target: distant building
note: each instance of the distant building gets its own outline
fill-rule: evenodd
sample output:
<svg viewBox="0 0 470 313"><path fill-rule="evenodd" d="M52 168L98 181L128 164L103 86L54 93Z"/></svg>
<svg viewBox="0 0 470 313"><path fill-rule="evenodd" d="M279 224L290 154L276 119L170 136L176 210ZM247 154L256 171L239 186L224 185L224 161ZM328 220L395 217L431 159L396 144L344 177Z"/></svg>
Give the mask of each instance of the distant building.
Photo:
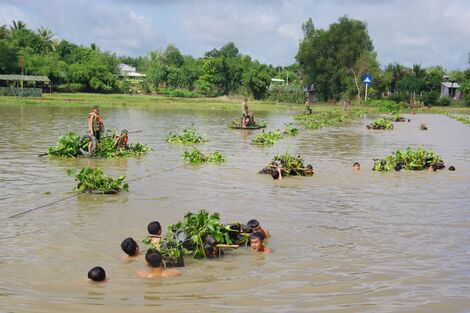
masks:
<svg viewBox="0 0 470 313"><path fill-rule="evenodd" d="M316 90L314 86L314 84L312 84L304 88L304 92L305 92L308 98L308 102L310 103L314 103L317 101Z"/></svg>
<svg viewBox="0 0 470 313"><path fill-rule="evenodd" d="M121 63L121 64L118 65L118 67L120 71L120 76L125 77L132 78L142 78L146 76L145 74L140 73L136 72L136 68L126 64Z"/></svg>
<svg viewBox="0 0 470 313"><path fill-rule="evenodd" d="M440 98L448 98L458 100L462 99L461 98L460 85L455 81L443 81L445 82L441 82L441 87Z"/></svg>

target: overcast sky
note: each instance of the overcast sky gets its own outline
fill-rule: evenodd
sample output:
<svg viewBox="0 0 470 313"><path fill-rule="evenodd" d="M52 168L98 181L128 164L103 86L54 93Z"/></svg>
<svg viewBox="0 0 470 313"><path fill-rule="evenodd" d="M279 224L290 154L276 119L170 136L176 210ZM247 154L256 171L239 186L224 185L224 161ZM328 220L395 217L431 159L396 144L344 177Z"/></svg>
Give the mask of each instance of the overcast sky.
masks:
<svg viewBox="0 0 470 313"><path fill-rule="evenodd" d="M301 25L311 16L316 27L325 29L343 15L366 22L381 66L394 62L406 65L419 64L423 66L441 65L448 70L467 69L470 49L470 0L232 0L39 0L0 0L0 23L10 25L13 19L26 22L28 28L36 29L42 26L50 28L55 34L55 38L65 39L78 44L88 45L93 42L105 50L121 55L147 55L149 51L165 47L170 43L175 44L183 53L199 57L209 50L219 47L232 40L240 51L264 63L276 65L288 65L294 63L299 41L302 37Z"/></svg>

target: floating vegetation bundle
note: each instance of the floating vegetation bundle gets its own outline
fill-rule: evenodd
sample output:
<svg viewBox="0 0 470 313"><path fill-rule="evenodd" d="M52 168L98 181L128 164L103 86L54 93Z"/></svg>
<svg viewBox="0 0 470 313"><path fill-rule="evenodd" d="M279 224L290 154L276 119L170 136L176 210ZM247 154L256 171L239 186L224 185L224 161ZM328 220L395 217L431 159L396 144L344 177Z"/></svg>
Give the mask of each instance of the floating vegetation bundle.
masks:
<svg viewBox="0 0 470 313"><path fill-rule="evenodd" d="M329 112L324 112L310 115L302 114L293 117L297 120L302 121L305 128L308 129L319 129L327 126L331 126L339 124L347 120L352 118L356 118L364 115L366 111L360 110L353 110L345 111L340 110L336 110Z"/></svg>
<svg viewBox="0 0 470 313"><path fill-rule="evenodd" d="M225 159L220 152L216 151L210 154L206 155L204 155L201 151L194 147L192 151L185 151L182 156L184 160L197 164L202 163L220 163L225 161Z"/></svg>
<svg viewBox="0 0 470 313"><path fill-rule="evenodd" d="M128 184L126 183L122 185L122 183L126 176L120 176L116 179L106 176L100 168L94 168L84 167L78 173L76 170L70 169L66 172L69 176L73 176L78 183L74 190L74 191L87 192L101 194L112 194L116 193L120 191L128 191Z"/></svg>
<svg viewBox="0 0 470 313"><path fill-rule="evenodd" d="M137 156L144 154L151 150L149 146L139 143L127 145L127 149L119 149L113 148L116 136L118 136L118 132L115 130L103 137L97 142L89 135L81 137L72 132L68 134L60 136L56 146L48 148L48 155L56 157L77 157L83 155L88 156L88 145L92 140L92 148L94 151L91 156L105 158Z"/></svg>
<svg viewBox="0 0 470 313"><path fill-rule="evenodd" d="M381 118L373 120L370 124L369 123L366 127L369 129L380 130L391 130L395 127L394 126L390 120L386 118Z"/></svg>
<svg viewBox="0 0 470 313"><path fill-rule="evenodd" d="M314 174L313 167L310 165L305 166L303 160L300 155L298 156L292 156L288 152L276 155L268 165L259 172L261 174L271 174L272 170L275 170L280 167L282 176L311 176Z"/></svg>
<svg viewBox="0 0 470 313"><path fill-rule="evenodd" d="M470 119L467 117L455 115L450 115L448 116L464 124L469 124L470 126Z"/></svg>
<svg viewBox="0 0 470 313"><path fill-rule="evenodd" d="M255 123L255 125L250 125L244 128L243 128L241 124L241 120L235 120L231 122L229 126L230 128L239 129L257 129L264 128L267 126L267 122L263 120L257 120Z"/></svg>
<svg viewBox="0 0 470 313"><path fill-rule="evenodd" d="M194 128L187 128L183 130L181 134L171 134L167 137L166 142L173 144L195 144L202 143L207 141L204 137L203 135L198 134Z"/></svg>
<svg viewBox="0 0 470 313"><path fill-rule="evenodd" d="M393 113L388 117L386 118L392 122L405 122L406 120L403 116L399 115L400 114L395 112ZM410 121L408 118L408 122Z"/></svg>
<svg viewBox="0 0 470 313"><path fill-rule="evenodd" d="M261 134L260 134L251 141L252 144L257 145L272 145L278 140L282 139L283 137L280 132L279 130L272 131L266 132L263 130Z"/></svg>
<svg viewBox="0 0 470 313"><path fill-rule="evenodd" d="M373 170L378 171L390 171L394 170L398 171L402 169L411 170L421 170L434 166L438 169L444 168L444 164L439 155L438 155L431 151L427 151L422 148L417 148L414 152L411 147L407 147L405 151L397 151L388 156L384 159L379 160L375 160Z"/></svg>
<svg viewBox="0 0 470 313"><path fill-rule="evenodd" d="M298 135L299 131L293 124L294 123L288 123L290 124L286 124L286 127L283 133L285 135L295 136Z"/></svg>
<svg viewBox="0 0 470 313"><path fill-rule="evenodd" d="M218 256L219 248L222 246L234 248L247 243L250 235L245 233L241 223L235 223L227 225L221 224L219 214L217 213L210 214L204 210L194 213L188 212L183 219L174 224L168 226L168 232L162 239L159 249L167 263L174 264L182 264L181 259L185 256L191 256L196 259L205 258L213 258ZM155 249L150 240L146 239L144 243L147 247Z"/></svg>

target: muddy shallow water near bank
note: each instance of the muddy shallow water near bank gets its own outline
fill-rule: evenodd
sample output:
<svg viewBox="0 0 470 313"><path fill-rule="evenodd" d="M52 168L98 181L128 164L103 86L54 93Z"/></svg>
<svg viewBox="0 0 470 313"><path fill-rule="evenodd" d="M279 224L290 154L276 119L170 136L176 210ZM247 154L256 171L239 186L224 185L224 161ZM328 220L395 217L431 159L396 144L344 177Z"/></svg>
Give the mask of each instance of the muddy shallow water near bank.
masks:
<svg viewBox="0 0 470 313"><path fill-rule="evenodd" d="M141 158L102 160L78 159L70 160L37 158L63 132L74 131L80 134L86 131L87 107L78 107L1 105L0 132L7 135L0 143L0 278L0 312L126 312L133 310L141 312L217 312L221 311L240 312L465 312L470 306L470 271L468 243L470 239L470 127L442 115L406 115L412 122L396 123L394 131L373 131L365 129L368 118L359 119L336 127L308 131L301 129L299 136L287 138L266 149L250 145L250 140L259 132L228 129L229 122L239 116L219 110L165 110L121 107L102 111L106 126L145 131L130 136L130 142L137 141L150 144L154 150ZM121 240L132 235L138 242L145 237L147 222L157 219L164 225L175 222L187 212L203 208L220 213L223 221L258 219L274 235L268 242L275 252L269 256L254 255L245 248L230 252L220 260L193 261L188 258L181 277L158 281L148 281L136 278L135 271L145 268L143 260L128 262L120 249ZM15 218L9 216L67 197L75 182L66 175L66 169L97 165L112 175L126 174L130 182L130 191L113 196L80 195ZM371 172L373 160L409 145L426 147L441 155L447 166L454 165L458 171L379 173ZM185 166L180 156L187 147L165 144L167 134L192 125L207 134L208 142L198 146L204 153L218 150L228 159L223 165ZM290 178L278 181L257 173L275 154L287 151L301 155L309 163L313 163L316 174L312 177ZM268 130L280 128L293 117L285 112L254 112L268 122ZM96 264L106 268L109 280L106 284L93 284L86 280L86 272ZM362 170L357 173L351 170L354 161L361 162ZM430 130L419 131L419 122L426 122Z"/></svg>

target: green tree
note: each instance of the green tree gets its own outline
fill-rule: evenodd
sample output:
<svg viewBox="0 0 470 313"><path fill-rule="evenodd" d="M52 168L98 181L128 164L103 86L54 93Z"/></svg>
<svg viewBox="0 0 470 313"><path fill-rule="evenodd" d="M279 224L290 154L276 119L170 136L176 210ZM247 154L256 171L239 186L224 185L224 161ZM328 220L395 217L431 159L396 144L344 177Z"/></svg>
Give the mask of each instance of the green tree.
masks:
<svg viewBox="0 0 470 313"><path fill-rule="evenodd" d="M271 80L272 74L269 69L269 67L263 64L259 64L258 62L254 62L250 68L243 75L243 81L244 85L248 91L252 94L255 99L262 99L266 98L269 85Z"/></svg>

